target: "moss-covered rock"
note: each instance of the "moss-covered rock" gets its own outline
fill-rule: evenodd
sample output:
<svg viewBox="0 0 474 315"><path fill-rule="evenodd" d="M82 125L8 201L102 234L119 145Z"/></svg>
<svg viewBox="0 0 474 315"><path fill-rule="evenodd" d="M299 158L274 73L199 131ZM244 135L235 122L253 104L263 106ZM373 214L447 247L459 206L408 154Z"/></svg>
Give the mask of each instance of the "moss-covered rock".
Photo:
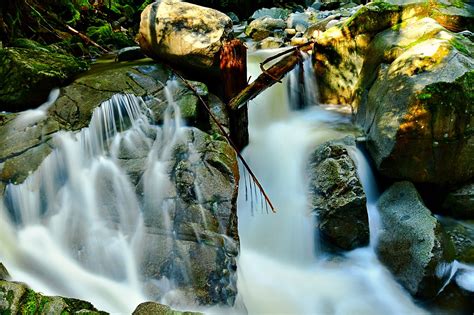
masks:
<svg viewBox="0 0 474 315"><path fill-rule="evenodd" d="M474 166L471 159L474 154L474 95L473 91L474 63L472 56L474 45L466 39L454 35L428 19L401 25L401 31L387 31L379 35L386 37L384 49L380 49L378 54L374 54L374 61L379 55L379 70L376 78L370 75L370 69L375 70L373 62L366 62L367 70L363 70L362 83L358 85L360 95L357 120L364 128L368 136L368 148L380 172L386 176L399 179L408 179L414 182L442 185L450 185L467 181L474 176ZM411 26L427 36L404 37L404 28L409 35ZM395 32L400 35L393 44L389 40ZM382 40L375 39L374 44L379 44Z"/></svg>
<svg viewBox="0 0 474 315"><path fill-rule="evenodd" d="M311 156L309 170L310 174L310 189L312 209L317 216L318 231L325 246L329 249L348 250L367 245L369 241L369 229L366 205L366 197L357 173L355 164L348 152L351 146L355 150L355 141L349 138L344 142L328 142L317 147Z"/></svg>
<svg viewBox="0 0 474 315"><path fill-rule="evenodd" d="M131 315L202 315L202 313L194 312L189 312L185 311L183 312L174 310L169 307L169 306L161 304L154 302L145 302L138 305L138 306Z"/></svg>
<svg viewBox="0 0 474 315"><path fill-rule="evenodd" d="M53 297L43 295L28 288L25 284L0 280L0 312L3 314L39 314L43 315L50 314L74 314L85 313L93 315L107 314L107 313L99 311L89 302L74 299L55 296Z"/></svg>
<svg viewBox="0 0 474 315"><path fill-rule="evenodd" d="M0 109L10 111L19 111L30 108L34 108L45 101L51 89L57 87L62 86L72 81L73 77L89 68L87 63L70 56L52 52L42 48L5 48L0 50L0 77L3 78L0 84Z"/></svg>
<svg viewBox="0 0 474 315"><path fill-rule="evenodd" d="M453 245L449 239L445 237L441 226L437 220L424 205L413 184L406 182L397 182L383 193L377 204L381 218L382 228L379 234L379 240L376 248L379 259L393 274L399 283L403 285L411 294L421 298L431 298L435 296L444 283L442 276L437 274L437 268L453 260Z"/></svg>
<svg viewBox="0 0 474 315"><path fill-rule="evenodd" d="M341 25L334 26L326 31L322 36L317 38L315 50L316 69L322 102L333 104L351 104L355 95L355 91L364 62L372 59L372 53L368 51L369 45L377 34L390 28L399 29L404 22L414 18L418 19L430 16L447 29L459 31L463 29L472 30L474 18L472 7L467 1L457 0L412 0L408 1L396 0L387 0L385 1L373 1L363 7ZM460 22L454 24L455 20Z"/></svg>

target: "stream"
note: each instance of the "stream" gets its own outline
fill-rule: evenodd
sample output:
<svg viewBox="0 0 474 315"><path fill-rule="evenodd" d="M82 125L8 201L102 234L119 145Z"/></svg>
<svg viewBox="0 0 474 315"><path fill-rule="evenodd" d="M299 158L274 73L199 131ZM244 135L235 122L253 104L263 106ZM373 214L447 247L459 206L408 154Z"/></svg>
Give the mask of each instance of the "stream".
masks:
<svg viewBox="0 0 474 315"><path fill-rule="evenodd" d="M337 258L330 258L319 251L315 237L315 218L310 212L307 194L307 176L306 169L310 151L323 142L344 136L350 128L350 116L333 110L329 107L310 106L297 111L291 109L305 107L283 101L299 99L291 95L292 89L287 90L284 84L277 84L252 101L249 107L249 124L250 142L244 152L244 156L261 181L277 210L277 214L268 214L264 211L252 210L251 200L245 200L244 186L241 182L238 205L239 213L239 233L241 240L241 249L238 266L238 290L249 314L420 314L425 312L414 304L409 296L378 261L374 252L378 225L378 218L375 203L379 195L374 176L366 159L358 149L353 152L368 202L371 243L369 247L357 249ZM273 53L261 51L250 57L249 73L259 73L258 64ZM309 106L316 96L311 94L301 96ZM308 91L316 91L318 87L314 86Z"/></svg>
<svg viewBox="0 0 474 315"><path fill-rule="evenodd" d="M169 189L165 167L173 146L186 141L187 127L182 124L178 108L168 92L168 108L163 126L150 125L148 121L148 110L140 99L130 95L115 96L95 111L90 126L77 133L61 132L55 137L58 147L23 184L7 186L4 203L0 203L0 261L4 263L15 281L22 281L44 294L69 296L90 301L99 309L114 313L131 313L139 303L148 300L137 265L141 249L145 246L143 208L155 207L163 202L158 192ZM375 204L380 194L370 166L361 150L355 149L350 153L355 160L367 198L371 238L370 245L336 257L324 254L319 248L315 232L316 217L309 210L307 166L309 154L318 144L353 133L349 112L329 106L317 106L317 87L313 76L306 76L302 93L296 91L294 73L281 84L277 84L249 103L249 127L250 141L243 154L265 189L276 209L275 215L267 212L259 195L250 189L247 176L241 176L238 201L239 232L241 243L237 266L238 295L235 310L208 309L208 313L292 314L425 314L378 260L374 252L380 222ZM139 146L148 150L142 203L123 170L119 167L117 155L123 146L133 149ZM249 71L254 79L259 73L258 63L276 51L259 51L249 56ZM29 113L24 119L43 119L45 111ZM149 141L149 133L155 134L154 141ZM304 68L309 69L309 59L305 60ZM466 280L467 286L472 285L472 277ZM167 89L173 89L173 83L169 82Z"/></svg>

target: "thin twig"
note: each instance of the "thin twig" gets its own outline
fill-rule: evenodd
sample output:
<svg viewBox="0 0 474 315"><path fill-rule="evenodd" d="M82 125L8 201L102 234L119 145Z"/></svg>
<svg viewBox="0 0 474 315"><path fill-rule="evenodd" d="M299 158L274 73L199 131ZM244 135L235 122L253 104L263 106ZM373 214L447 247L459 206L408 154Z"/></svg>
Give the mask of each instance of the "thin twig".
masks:
<svg viewBox="0 0 474 315"><path fill-rule="evenodd" d="M173 69L170 69L185 83L187 87L193 91L193 92L198 98L209 114L211 118L216 124L223 135L236 153L238 157L241 161L244 167L248 172L254 183L255 183L267 202L271 209L273 213L277 213L271 201L257 178L244 158L239 151L237 147L232 140L223 127L219 122L210 109L208 105L201 96L196 90L183 76Z"/></svg>

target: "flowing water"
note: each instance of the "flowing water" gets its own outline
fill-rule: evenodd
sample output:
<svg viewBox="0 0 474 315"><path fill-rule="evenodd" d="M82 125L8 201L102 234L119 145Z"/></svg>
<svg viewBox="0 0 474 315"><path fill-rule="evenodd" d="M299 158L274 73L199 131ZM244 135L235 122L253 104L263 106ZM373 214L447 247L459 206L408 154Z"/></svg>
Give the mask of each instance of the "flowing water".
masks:
<svg viewBox="0 0 474 315"><path fill-rule="evenodd" d="M149 110L141 99L131 95L115 95L94 111L89 127L77 133L61 132L54 137L56 149L44 161L37 171L31 175L20 185L8 184L5 193L5 204L0 206L0 222L0 259L7 267L14 280L27 283L33 288L46 294L68 296L91 301L97 308L118 313L131 313L138 304L146 300L137 267L143 243L144 224L141 210L159 205L169 183L166 164L175 145L179 142L186 143L185 127L181 126L179 108L170 96L176 82L170 82L166 88L169 107L165 113L164 126L150 125ZM144 182L143 201L140 201L130 180L118 161L119 154L132 153L145 149L147 158ZM27 112L20 115L16 127L43 119L45 109L41 108L34 112Z"/></svg>
<svg viewBox="0 0 474 315"><path fill-rule="evenodd" d="M414 305L410 298L393 279L389 273L378 261L373 250L379 223L375 205L379 193L371 169L362 153L356 149L352 153L357 163L360 177L367 195L371 234L371 246L353 251L337 259L330 259L317 251L317 241L314 237L315 218L310 212L307 190L306 168L310 152L316 145L332 139L344 136L342 125L350 125L348 117L320 107L305 107L315 102L315 95L295 95L293 86L297 84L299 73L293 73L289 79L290 88L286 90L284 85L276 85L251 102L249 108L249 124L250 142L243 154L265 188L277 210L277 214L268 214L263 211L253 211L250 201L246 200L242 182L238 201L239 233L241 240L241 250L238 265L238 291L249 314L423 314L423 310ZM267 56L264 50L252 56L250 71L258 72L258 64ZM306 100L302 106L287 103L288 98L291 102ZM290 108L307 108L296 112ZM314 86L305 89L316 91Z"/></svg>
<svg viewBox="0 0 474 315"><path fill-rule="evenodd" d="M186 127L182 126L179 110L171 96L174 82L167 86L169 107L166 112L163 126L150 125L150 113L141 99L128 95L117 95L95 110L89 127L75 133L62 131L54 139L56 149L23 184L7 186L4 203L0 203L0 258L16 281L22 281L45 294L69 296L91 301L97 308L116 313L129 313L141 302L147 300L138 268L140 252L146 245L143 241L144 227L143 210L162 207L164 196L159 193L168 190L171 183L167 174L167 161L175 144L186 142ZM249 104L249 123L250 143L243 153L277 209L277 214L268 214L253 191L249 193L245 176L241 177L238 205L241 250L238 260L238 305L234 311L238 313L269 314L424 314L378 261L374 253L380 223L375 204L379 195L368 161L358 149L351 151L366 193L371 235L370 246L355 250L337 258L330 258L318 250L318 241L314 235L315 218L310 211L308 199L306 166L310 152L320 143L346 135L352 129L349 117L331 107L317 106L317 89L308 57L289 77L288 84L277 84ZM118 161L118 155L124 151L146 150L143 198L139 198L132 184ZM45 118L47 109L58 95L54 90L48 102L37 110L23 113L17 123L23 126ZM460 264L455 267L462 271L457 283L468 289L473 287L472 267ZM250 56L249 68L253 77L259 75L258 63L275 52L261 51ZM163 278L158 285L173 290L172 281ZM211 309L210 312L227 313L232 310Z"/></svg>

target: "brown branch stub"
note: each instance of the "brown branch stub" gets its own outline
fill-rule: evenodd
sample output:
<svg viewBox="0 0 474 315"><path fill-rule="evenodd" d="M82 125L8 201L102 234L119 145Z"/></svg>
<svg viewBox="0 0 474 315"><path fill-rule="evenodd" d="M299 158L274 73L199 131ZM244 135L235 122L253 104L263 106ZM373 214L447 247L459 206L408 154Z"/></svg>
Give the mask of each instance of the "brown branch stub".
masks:
<svg viewBox="0 0 474 315"><path fill-rule="evenodd" d="M233 110L239 109L262 92L277 82L281 82L281 79L300 62L300 51L307 51L312 49L313 42L310 42L293 47L267 59L260 65L263 72L258 78L244 89L236 96L230 100L228 106ZM265 70L262 65L283 56L284 57L269 68Z"/></svg>
<svg viewBox="0 0 474 315"><path fill-rule="evenodd" d="M220 81L218 84L222 86L222 90L221 97L226 104L243 89L248 86L247 77L247 48L239 39L235 39L224 42L219 55ZM228 111L229 117L229 124L230 136L240 151L248 144L248 114L246 108L242 110Z"/></svg>

